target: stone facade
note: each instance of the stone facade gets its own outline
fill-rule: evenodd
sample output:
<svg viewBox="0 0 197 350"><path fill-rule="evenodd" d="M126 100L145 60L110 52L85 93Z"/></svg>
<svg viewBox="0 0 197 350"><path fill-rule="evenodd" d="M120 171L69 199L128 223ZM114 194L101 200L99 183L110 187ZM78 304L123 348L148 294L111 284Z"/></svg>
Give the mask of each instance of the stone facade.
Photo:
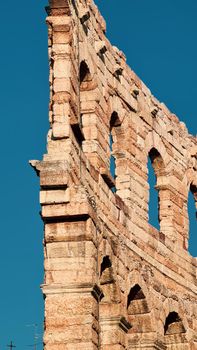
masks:
<svg viewBox="0 0 197 350"><path fill-rule="evenodd" d="M42 287L45 298L45 331L44 338L45 350L97 350L141 349L174 350L197 349L197 294L196 271L197 260L187 252L189 231L187 203L190 189L197 203L197 138L189 135L185 125L151 94L149 90L127 65L125 55L110 43L105 36L105 22L92 0L50 0L47 21L49 33L50 89L49 119L50 123L47 144L47 152L41 161L30 161L40 178L40 192L41 214L45 225L44 236L45 279ZM160 230L150 226L148 218L149 192L147 163L149 156L155 171L159 201L158 211ZM110 159L115 158L115 178L110 172Z"/></svg>

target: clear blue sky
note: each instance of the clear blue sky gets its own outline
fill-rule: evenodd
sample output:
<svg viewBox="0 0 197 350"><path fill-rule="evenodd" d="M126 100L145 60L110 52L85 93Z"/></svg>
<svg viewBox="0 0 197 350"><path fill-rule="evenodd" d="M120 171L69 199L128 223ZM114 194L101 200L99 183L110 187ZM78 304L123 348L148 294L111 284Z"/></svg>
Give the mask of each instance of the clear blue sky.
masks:
<svg viewBox="0 0 197 350"><path fill-rule="evenodd" d="M20 350L32 349L27 346L33 344L33 328L25 326L34 323L38 323L38 333L42 332L43 309L42 296L39 287L43 280L43 263L42 248L43 226L39 216L39 184L38 179L28 164L28 159L41 159L45 150L46 136L48 128L48 78L47 33L44 6L48 4L43 0L17 1L11 0L1 4L1 11L2 15L0 24L1 36L1 53L0 57L1 71L1 82L0 86L1 98L1 230L0 274L1 278L0 307L0 349L5 350L8 342L12 339ZM107 34L112 43L124 51L127 56L128 63L150 88L152 92L186 123L191 133L196 134L196 121L197 71L196 67L197 57L197 46L196 42L197 26L196 18L197 8L197 0L144 0L140 1L124 0L120 2L116 0L96 0L108 23L107 28ZM193 255L197 255L196 241L193 241ZM41 350L43 346L39 345L37 349Z"/></svg>

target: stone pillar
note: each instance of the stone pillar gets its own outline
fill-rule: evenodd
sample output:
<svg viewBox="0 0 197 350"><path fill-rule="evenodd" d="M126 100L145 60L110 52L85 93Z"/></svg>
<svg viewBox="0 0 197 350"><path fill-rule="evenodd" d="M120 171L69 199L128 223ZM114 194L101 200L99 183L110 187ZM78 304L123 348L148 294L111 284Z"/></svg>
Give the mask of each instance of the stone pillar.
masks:
<svg viewBox="0 0 197 350"><path fill-rule="evenodd" d="M98 323L99 311L99 302L102 293L100 289L95 285L97 264L96 258L97 254L96 250L95 241L96 234L94 225L91 219L86 219L85 215L77 219L70 215L68 219L64 218L52 218L52 222L47 222L46 217L44 218L45 224L45 283L42 287L45 298L45 334L44 336L45 350L74 349L81 349L94 350L98 348L99 338L99 327ZM58 215L58 211L56 211L56 216Z"/></svg>
<svg viewBox="0 0 197 350"><path fill-rule="evenodd" d="M100 343L100 349L103 350L122 350L127 349L127 333L131 327L130 323L123 317L116 314L119 308L119 304L101 304L99 313L100 317L99 319L100 321L100 328L101 332Z"/></svg>
<svg viewBox="0 0 197 350"><path fill-rule="evenodd" d="M51 285L49 286L43 286L43 292L45 295L45 333L44 338L45 350L53 350L66 349L73 350L80 349L94 350L98 349L98 302L94 296L94 288L91 286L84 287L83 285L73 286L69 285L64 287L64 286Z"/></svg>
<svg viewBox="0 0 197 350"><path fill-rule="evenodd" d="M71 15L71 11L74 13L73 7L72 10L67 0L63 1L51 1L48 11L48 16L46 20L48 25L48 44L50 71L50 97L49 114L50 128L48 136L48 154L44 156L45 160L52 159L65 159L65 151L69 155L71 144L70 140L71 132L71 127L72 123L79 119L79 110L78 81L78 49L75 40L77 27L75 25L75 19Z"/></svg>

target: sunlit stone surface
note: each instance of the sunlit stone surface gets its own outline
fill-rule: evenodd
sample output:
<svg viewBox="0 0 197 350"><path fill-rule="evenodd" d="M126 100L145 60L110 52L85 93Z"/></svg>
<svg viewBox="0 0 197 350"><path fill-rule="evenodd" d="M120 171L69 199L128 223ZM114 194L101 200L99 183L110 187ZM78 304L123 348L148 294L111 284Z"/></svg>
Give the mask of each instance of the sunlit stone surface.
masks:
<svg viewBox="0 0 197 350"><path fill-rule="evenodd" d="M176 349L180 350L197 349L196 258L191 257L188 250L189 225L187 207L188 193L190 189L197 201L197 139L189 134L185 125L151 94L149 90L127 65L125 55L109 43L105 36L105 22L92 0L50 0L47 21L49 33L50 91L49 119L50 123L47 144L47 152L41 161L30 161L40 177L40 193L41 213L45 226L44 234L45 278L42 288L45 298L45 321L44 350L61 350ZM160 231L148 224L149 189L147 164L149 156L156 174L159 205L154 211L159 214ZM110 173L110 157L115 158L115 175Z"/></svg>

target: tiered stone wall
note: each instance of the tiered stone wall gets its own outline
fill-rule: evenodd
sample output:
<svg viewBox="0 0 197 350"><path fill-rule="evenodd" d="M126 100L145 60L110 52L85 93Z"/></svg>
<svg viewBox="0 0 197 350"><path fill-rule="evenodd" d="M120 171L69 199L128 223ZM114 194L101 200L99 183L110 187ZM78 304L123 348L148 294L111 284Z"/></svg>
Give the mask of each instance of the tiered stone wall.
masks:
<svg viewBox="0 0 197 350"><path fill-rule="evenodd" d="M196 258L191 257L187 250L189 233L187 205L189 189L197 202L197 139L189 134L185 125L162 104L152 96L150 91L127 65L125 55L109 43L105 35L106 25L92 0L50 0L47 21L49 32L50 93L48 147L42 161L30 161L40 177L40 193L41 213L44 224L45 281L42 287L45 298L45 333L44 338L45 350L142 349L197 349L197 307ZM150 225L148 219L149 191L147 163L149 156L156 174L159 203L158 213L160 224L160 231ZM115 180L110 173L110 159L113 155L115 159ZM113 144L111 152L110 135Z"/></svg>

